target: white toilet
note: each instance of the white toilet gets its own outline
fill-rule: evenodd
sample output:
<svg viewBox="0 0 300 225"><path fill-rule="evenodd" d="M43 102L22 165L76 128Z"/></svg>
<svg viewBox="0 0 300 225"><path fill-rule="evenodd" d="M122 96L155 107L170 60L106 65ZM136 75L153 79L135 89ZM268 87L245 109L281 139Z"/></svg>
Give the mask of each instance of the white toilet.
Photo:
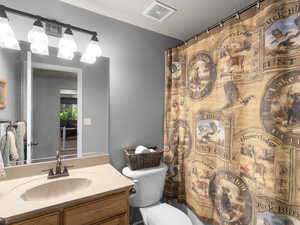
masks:
<svg viewBox="0 0 300 225"><path fill-rule="evenodd" d="M162 198L165 181L165 178L167 170L167 166L163 164L159 167L152 168L132 171L129 167L125 167L122 172L126 176L135 182L135 187L136 193L130 196L130 206L135 207L141 208L140 209L143 219L145 225L193 225L187 215L178 209L168 204L159 202Z"/></svg>

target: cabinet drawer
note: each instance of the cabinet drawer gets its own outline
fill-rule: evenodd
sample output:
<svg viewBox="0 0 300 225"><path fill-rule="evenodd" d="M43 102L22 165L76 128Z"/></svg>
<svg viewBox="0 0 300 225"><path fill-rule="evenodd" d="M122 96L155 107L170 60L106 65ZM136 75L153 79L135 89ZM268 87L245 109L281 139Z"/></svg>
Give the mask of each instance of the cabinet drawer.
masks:
<svg viewBox="0 0 300 225"><path fill-rule="evenodd" d="M123 216L120 216L106 220L105 221L94 224L95 225L126 225L126 219L127 219L126 215L121 215Z"/></svg>
<svg viewBox="0 0 300 225"><path fill-rule="evenodd" d="M64 225L81 225L97 223L99 221L119 215L123 213L126 213L128 209L128 205L126 192L123 192L105 197L91 202L78 205L64 210Z"/></svg>
<svg viewBox="0 0 300 225"><path fill-rule="evenodd" d="M59 213L53 213L55 214L51 214L38 217L15 223L11 224L12 225L59 225Z"/></svg>

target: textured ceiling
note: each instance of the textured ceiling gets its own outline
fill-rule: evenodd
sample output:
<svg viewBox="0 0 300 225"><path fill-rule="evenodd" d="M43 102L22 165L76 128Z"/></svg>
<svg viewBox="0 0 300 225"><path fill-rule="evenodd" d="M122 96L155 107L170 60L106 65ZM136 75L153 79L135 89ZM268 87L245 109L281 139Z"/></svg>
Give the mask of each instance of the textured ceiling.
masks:
<svg viewBox="0 0 300 225"><path fill-rule="evenodd" d="M172 37L182 40L185 40L191 37L210 26L218 22L229 15L242 8L256 1L254 0L162 0L160 1L171 6L178 10L175 14L163 22L158 22L145 17L142 14L144 9L151 4L152 0L60 0L62 1L94 12L106 16L153 31Z"/></svg>

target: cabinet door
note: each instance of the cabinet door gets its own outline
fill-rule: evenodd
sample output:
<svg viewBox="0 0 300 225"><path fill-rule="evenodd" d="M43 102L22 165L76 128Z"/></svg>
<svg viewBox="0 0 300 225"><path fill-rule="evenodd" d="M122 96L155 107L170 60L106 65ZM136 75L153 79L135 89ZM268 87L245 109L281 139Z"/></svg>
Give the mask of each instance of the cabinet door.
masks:
<svg viewBox="0 0 300 225"><path fill-rule="evenodd" d="M127 225L126 221L127 217L125 213L124 215L112 218L109 219L102 222L100 222L96 224L93 225Z"/></svg>
<svg viewBox="0 0 300 225"><path fill-rule="evenodd" d="M10 224L13 225L59 225L59 213L53 213L55 214L51 214L38 217L30 219L15 223Z"/></svg>
<svg viewBox="0 0 300 225"><path fill-rule="evenodd" d="M109 196L103 197L97 200L82 204L69 208L65 209L63 218L64 222L63 221L64 225L81 225L97 223L99 221L104 221L105 219L112 218L115 216L128 212L128 197L126 191L121 193L115 194Z"/></svg>

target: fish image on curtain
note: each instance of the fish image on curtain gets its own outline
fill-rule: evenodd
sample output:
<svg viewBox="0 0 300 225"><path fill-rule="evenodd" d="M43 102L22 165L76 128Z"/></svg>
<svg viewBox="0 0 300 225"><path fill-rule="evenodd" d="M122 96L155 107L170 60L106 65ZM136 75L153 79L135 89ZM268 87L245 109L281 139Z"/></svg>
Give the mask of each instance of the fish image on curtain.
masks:
<svg viewBox="0 0 300 225"><path fill-rule="evenodd" d="M166 67L171 64L174 75L173 81L180 80L180 86L166 85L165 94L165 121L164 144L166 148L164 158L169 167L168 177L166 183L167 197L175 198L183 202L203 221L210 225L300 225L300 52L300 0L265 0L260 9L253 8L242 14L239 20L233 19L214 31L199 37L177 48L167 50ZM166 82L170 82L170 70L166 69Z"/></svg>

